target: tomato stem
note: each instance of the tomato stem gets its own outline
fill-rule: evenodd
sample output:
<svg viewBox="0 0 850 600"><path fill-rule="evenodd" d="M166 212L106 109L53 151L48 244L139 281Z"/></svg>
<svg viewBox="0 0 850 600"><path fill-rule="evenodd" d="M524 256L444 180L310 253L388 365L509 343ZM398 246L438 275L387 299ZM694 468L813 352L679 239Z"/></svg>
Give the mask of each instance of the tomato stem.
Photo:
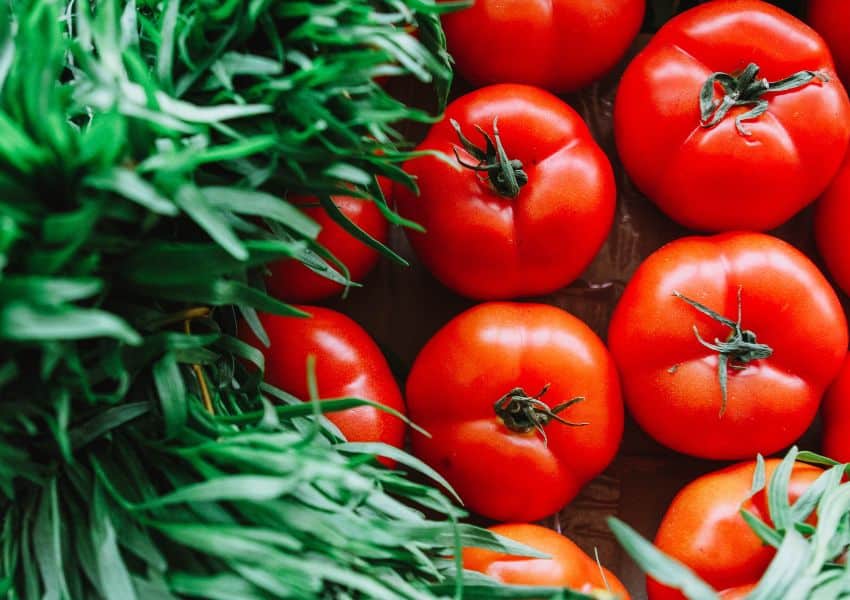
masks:
<svg viewBox="0 0 850 600"><path fill-rule="evenodd" d="M793 90L803 87L817 79L827 83L830 79L826 73L804 70L783 79L771 82L766 78L756 79L760 67L754 63L750 63L744 70L735 75L722 72L713 73L703 84L700 95L701 127L710 128L716 126L735 106L749 106L750 110L735 117L735 123L738 133L743 136L751 136L751 131L743 126L743 121L756 119L768 110L768 99L762 98L764 94ZM715 83L720 85L724 93L722 100L715 99Z"/></svg>
<svg viewBox="0 0 850 600"><path fill-rule="evenodd" d="M674 296L686 302L700 312L731 328L731 332L725 342L715 338L713 343L702 338L696 326L692 326L695 336L702 345L718 353L718 377L722 394L720 417L724 416L727 404L728 368L743 369L751 361L770 357L774 351L771 347L762 343L758 343L756 334L750 330L743 330L741 326L742 318L742 287L738 286L737 295L737 306L738 310L737 322L723 316L704 305L683 295L677 291L672 292Z"/></svg>
<svg viewBox="0 0 850 600"><path fill-rule="evenodd" d="M523 169L522 161L515 159L509 159L502 144L498 128L498 116L493 120L493 136L491 137L482 127L475 125L485 140L486 147L482 149L477 146L463 134L459 123L453 119L449 120L465 151L478 160L477 164L468 163L462 160L457 146L452 147L459 165L478 172L485 172L492 187L497 193L505 197L516 198L520 191L521 187L528 183L528 176Z"/></svg>
<svg viewBox="0 0 850 600"><path fill-rule="evenodd" d="M550 389L550 384L546 384L536 396L529 396L522 388L516 387L503 396L495 403L494 408L496 413L510 430L519 433L527 433L535 429L541 436L546 447L549 443L544 427L552 420L573 427L590 425L586 422L569 422L557 414L584 400L584 397L576 397L550 408L541 398Z"/></svg>

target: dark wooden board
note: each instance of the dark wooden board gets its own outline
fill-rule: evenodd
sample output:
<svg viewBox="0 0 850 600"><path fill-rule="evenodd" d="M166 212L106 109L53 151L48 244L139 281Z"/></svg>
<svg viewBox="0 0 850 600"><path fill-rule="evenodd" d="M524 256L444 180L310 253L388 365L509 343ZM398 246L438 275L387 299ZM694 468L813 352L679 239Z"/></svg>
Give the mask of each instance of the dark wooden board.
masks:
<svg viewBox="0 0 850 600"><path fill-rule="evenodd" d="M681 456L655 443L627 416L625 435L618 456L605 473L589 484L572 503L544 524L561 531L592 555L596 547L602 562L622 579L636 600L646 599L643 574L618 546L604 520L610 515L616 515L651 538L666 508L678 489L694 478L725 464ZM553 294L528 300L557 305L582 319L605 340L611 314L627 280L645 257L667 242L694 233L673 223L633 187L619 162L614 141L611 116L617 83L627 60L603 81L564 99L583 116L615 168L618 188L618 203L615 223L603 248L579 281ZM330 305L352 316L378 341L402 382L422 345L449 320L475 303L443 288L417 261L400 230L392 233L391 246L412 263L407 269L383 260L361 288L353 290L347 299L333 301ZM814 248L811 207L772 233L802 249L822 267ZM816 423L800 442L803 448L817 449L819 438ZM456 83L454 97L470 89L461 82ZM644 36L636 42L632 55L648 38ZM712 185L720 182L693 182L697 185Z"/></svg>

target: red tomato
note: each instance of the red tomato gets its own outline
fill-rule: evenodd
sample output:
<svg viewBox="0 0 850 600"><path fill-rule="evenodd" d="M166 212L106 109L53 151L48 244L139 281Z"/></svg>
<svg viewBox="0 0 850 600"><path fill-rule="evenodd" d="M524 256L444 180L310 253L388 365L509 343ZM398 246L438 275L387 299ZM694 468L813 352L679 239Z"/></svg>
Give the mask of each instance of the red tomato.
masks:
<svg viewBox="0 0 850 600"><path fill-rule="evenodd" d="M384 357L376 344L360 326L345 315L330 309L301 305L300 309L311 314L311 318L286 317L262 314L261 321L271 341L270 347L264 347L245 325L241 331L242 338L263 351L266 363L265 378L271 384L305 400L309 398L306 370L308 355L316 356L315 373L319 397L323 399L336 399L346 397L366 399L385 405L400 412L404 412L404 405L399 388ZM398 447L403 445L405 426L400 419L374 407L362 406L326 415L337 426L349 441L379 441Z"/></svg>
<svg viewBox="0 0 850 600"><path fill-rule="evenodd" d="M831 386L825 397L823 414L824 430L823 451L825 455L840 462L850 462L850 355L848 355L838 376Z"/></svg>
<svg viewBox="0 0 850 600"><path fill-rule="evenodd" d="M313 197L292 197L288 200L320 225L321 229L316 241L349 268L350 280L360 283L373 269L379 258L379 253L354 237L333 220L318 203L318 199ZM344 288L339 284L314 272L295 259L288 259L273 263L268 266L270 273L266 280L267 289L274 296L290 302L315 302L341 293ZM336 196L331 199L343 214L372 237L385 244L388 238L388 224L378 208L372 201L348 196ZM378 178L385 196L391 192L391 182L383 178Z"/></svg>
<svg viewBox="0 0 850 600"><path fill-rule="evenodd" d="M463 555L464 568L483 573L501 582L512 585L526 585L556 587L564 587L587 593L597 590L609 590L623 600L631 598L621 582L609 571L599 565L568 538L547 528L531 524L503 524L488 528L493 532L551 556L549 559L535 559L475 548L465 549Z"/></svg>
<svg viewBox="0 0 850 600"><path fill-rule="evenodd" d="M749 499L755 467L755 461L732 466L701 476L682 489L673 500L662 520L654 542L660 550L691 568L705 581L723 594L724 600L743 597L749 586L758 582L776 552L763 543L747 524L738 511L743 508L770 524L766 493L762 491ZM798 462L793 469L789 487L789 500L793 503L822 473L821 469ZM681 593L648 578L647 587L649 600L680 600L685 598ZM770 458L766 463L767 482L781 461Z"/></svg>
<svg viewBox="0 0 850 600"><path fill-rule="evenodd" d="M449 322L426 345L415 360L406 386L410 418L433 436L413 434L412 447L415 454L443 475L471 510L499 521L534 521L558 511L576 495L582 486L605 469L616 453L623 429L623 412L616 370L601 340L582 322L559 308L540 304L486 303L466 311ZM560 406L580 397L584 400Z"/></svg>
<svg viewBox="0 0 850 600"><path fill-rule="evenodd" d="M845 0L807 0L807 21L826 41L832 53L838 74L846 86L850 83L850 4Z"/></svg>
<svg viewBox="0 0 850 600"><path fill-rule="evenodd" d="M498 85L477 90L454 101L447 109L445 119L433 127L418 150L438 151L450 155L459 147L457 160L484 171L478 171L431 156L412 159L404 168L419 180L420 198L399 184L394 187L394 197L402 215L425 226L426 234L408 232L414 250L437 279L460 294L479 299L500 299L549 293L570 283L585 269L604 242L613 220L616 192L611 166L578 114L565 103L544 90L520 85ZM474 144L484 144L485 136L494 144L488 152L475 156ZM455 120L470 142L463 145L451 122ZM501 159L495 147L505 149ZM498 136L494 129L498 118Z"/></svg>
<svg viewBox="0 0 850 600"><path fill-rule="evenodd" d="M444 16L443 21L450 51L462 76L477 86L505 82L531 84L557 92L572 91L590 83L610 70L625 53L641 26L645 8L645 0L536 0L477 0L471 8Z"/></svg>
<svg viewBox="0 0 850 600"><path fill-rule="evenodd" d="M768 235L752 233L734 233L705 237L688 237L668 244L648 257L631 279L613 315L609 333L609 345L622 377L626 402L639 424L654 438L677 451L705 458L724 459L749 458L757 453L770 454L792 443L813 421L824 390L837 373L847 348L847 327L842 308L832 288L810 260L789 244ZM725 322L712 318L675 292L716 312ZM725 400L721 378L727 378Z"/></svg>
<svg viewBox="0 0 850 600"><path fill-rule="evenodd" d="M830 273L840 288L846 293L850 293L850 246L847 242L847 234L850 229L850 153L838 174L822 197L817 206L815 222L815 232L818 248Z"/></svg>
<svg viewBox="0 0 850 600"><path fill-rule="evenodd" d="M667 23L628 67L619 86L614 115L616 140L621 160L634 183L672 219L690 228L709 231L764 230L778 226L816 198L823 191L839 167L850 137L850 101L836 76L827 45L812 29L779 8L758 0L716 0L687 11ZM774 90L763 87L768 79L772 84L794 75L796 80ZM767 111L740 121L750 111ZM704 107L700 101L702 89L708 93Z"/></svg>

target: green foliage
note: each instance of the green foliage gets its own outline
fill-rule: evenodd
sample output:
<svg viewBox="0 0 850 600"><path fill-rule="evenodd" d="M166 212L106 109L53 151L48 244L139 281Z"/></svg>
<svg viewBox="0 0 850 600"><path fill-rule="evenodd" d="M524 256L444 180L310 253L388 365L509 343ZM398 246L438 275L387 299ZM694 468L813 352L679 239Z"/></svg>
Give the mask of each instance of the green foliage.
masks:
<svg viewBox="0 0 850 600"><path fill-rule="evenodd" d="M437 15L459 4L421 0L228 0L98 1L23 0L0 5L0 515L0 595L11 598L430 598L461 595L467 579L474 597L529 597L529 589L505 587L456 569L462 543L528 554L529 550L457 521L464 515L439 490L377 465L371 455L384 452L426 477L437 475L410 456L371 445L346 445L318 408L261 383L262 355L235 335L242 321L264 338L255 311L300 314L263 291L262 264L293 256L348 284L345 274L333 271L314 242L319 227L283 199L290 191L327 197L342 191L376 201L391 221L408 226L386 205L374 178L380 174L413 186L398 165L411 154L396 127L403 120L428 121L433 117L390 96L375 78L410 74L433 86L444 101L451 74ZM535 596L582 598L580 594L537 589ZM322 408L344 408L362 403L342 398Z"/></svg>
<svg viewBox="0 0 850 600"><path fill-rule="evenodd" d="M846 560L850 539L850 482L843 479L850 470L850 464L840 464L825 457L809 452L798 453L797 448L792 448L766 483L764 460L759 457L753 483L753 493L765 491L770 517L770 524L742 507L741 514L765 545L776 547L776 554L755 588L746 595L747 600L774 600L780 598L790 600L834 600L850 598L850 569ZM718 594L687 567L662 552L621 521L611 518L609 523L617 539L639 566L655 579L682 591L690 598L710 600L719 598ZM804 461L828 467L792 504L789 499L789 486L795 461ZM807 522L814 513L817 518L814 526Z"/></svg>

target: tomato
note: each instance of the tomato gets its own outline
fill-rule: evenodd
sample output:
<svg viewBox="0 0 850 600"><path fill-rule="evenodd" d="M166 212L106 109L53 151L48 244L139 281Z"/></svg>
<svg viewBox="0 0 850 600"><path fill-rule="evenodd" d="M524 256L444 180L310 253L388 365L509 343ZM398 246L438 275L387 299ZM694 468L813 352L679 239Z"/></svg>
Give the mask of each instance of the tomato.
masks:
<svg viewBox="0 0 850 600"><path fill-rule="evenodd" d="M832 53L838 74L846 86L850 83L850 7L846 0L807 0L807 22L824 38Z"/></svg>
<svg viewBox="0 0 850 600"><path fill-rule="evenodd" d="M825 455L840 462L850 462L850 355L847 356L838 376L829 389L825 397L823 414L824 430L823 451Z"/></svg>
<svg viewBox="0 0 850 600"><path fill-rule="evenodd" d="M816 32L781 9L759 0L716 0L687 11L668 22L626 69L618 91L614 114L615 135L620 157L633 182L672 219L690 228L709 231L766 230L780 225L816 198L824 190L839 167L850 137L850 101L836 76L828 48ZM708 92L701 106L701 90Z"/></svg>
<svg viewBox="0 0 850 600"><path fill-rule="evenodd" d="M271 343L270 347L264 347L245 325L240 333L244 339L261 350L265 358L265 378L268 383L305 400L310 397L307 385L307 358L311 355L316 356L315 375L320 399L359 398L373 401L404 413L402 396L385 358L376 344L358 324L343 314L326 308L300 305L301 310L311 314L310 318L289 317L261 314L260 319ZM379 441L398 447L403 445L405 425L399 418L369 405L326 414L349 441Z"/></svg>
<svg viewBox="0 0 850 600"><path fill-rule="evenodd" d="M450 52L455 60L457 70L463 77L477 86L495 83L511 82L535 85L556 92L572 91L591 83L611 69L625 53L642 25L646 0L552 0L547 2L523 0L477 0L471 8L444 16L443 21Z"/></svg>
<svg viewBox="0 0 850 600"><path fill-rule="evenodd" d="M701 476L682 489L676 496L663 517L655 539L656 546L665 553L686 565L723 595L724 600L743 597L749 586L758 582L776 552L760 540L739 513L742 508L748 510L767 523L771 524L765 491L761 491L750 499L750 494L756 462L752 461L732 466ZM793 503L822 473L820 468L797 462L792 472L789 487L789 500ZM685 598L681 593L648 578L647 587L649 600L677 600ZM766 462L767 482L781 461L769 458Z"/></svg>
<svg viewBox="0 0 850 600"><path fill-rule="evenodd" d="M611 166L578 114L560 99L540 89L519 85L498 85L477 90L450 103L443 120L432 128L418 151L437 151L450 155L457 147L457 161L453 163L429 155L406 162L405 169L417 179L421 192L419 198L404 186L395 185L394 195L400 214L423 225L428 233L408 232L412 246L423 263L443 284L461 294L477 299L501 299L549 293L569 284L585 269L604 242L613 220L616 192ZM491 144L486 152L474 146ZM464 133L467 143L458 134Z"/></svg>
<svg viewBox="0 0 850 600"><path fill-rule="evenodd" d="M430 438L416 432L412 437L412 452L445 476L470 510L499 521L534 521L558 511L578 493L581 487L605 468L616 454L623 428L623 412L617 375L604 344L584 323L559 308L541 304L485 303L470 309L451 320L424 347L414 362L406 387L410 419L432 434Z"/></svg>
<svg viewBox="0 0 850 600"><path fill-rule="evenodd" d="M321 229L316 241L347 267L351 281L360 283L375 266L379 257L378 252L354 237L332 219L318 203L318 198L290 196L289 200L320 225ZM342 293L343 286L314 272L295 259L287 259L270 264L268 268L270 272L266 280L267 289L273 296L292 302L315 302ZM336 207L356 225L378 241L386 244L389 233L388 223L376 205L370 200L347 196L334 196L332 200ZM391 187L389 180L378 178L385 196L390 193Z"/></svg>
<svg viewBox="0 0 850 600"><path fill-rule="evenodd" d="M815 416L824 390L837 373L847 349L848 335L845 317L834 291L812 262L796 249L775 237L756 233L730 233L707 237L691 237L674 241L649 256L634 274L615 310L609 330L609 345L623 380L626 403L639 424L654 438L672 449L699 457L718 459L750 458L759 452L768 455L790 444L805 431ZM693 302L717 314L712 318Z"/></svg>
<svg viewBox="0 0 850 600"><path fill-rule="evenodd" d="M488 528L493 532L551 556L548 560L523 557L475 548L465 549L463 555L464 568L483 573L505 584L564 587L586 593L608 589L622 600L628 600L630 596L621 582L609 571L599 565L568 538L552 530L534 524L503 524Z"/></svg>
<svg viewBox="0 0 850 600"><path fill-rule="evenodd" d="M846 236L850 228L850 152L847 159L839 172L817 205L815 223L815 234L818 248L825 261L827 268L840 288L846 293L850 293L850 246L846 242Z"/></svg>

